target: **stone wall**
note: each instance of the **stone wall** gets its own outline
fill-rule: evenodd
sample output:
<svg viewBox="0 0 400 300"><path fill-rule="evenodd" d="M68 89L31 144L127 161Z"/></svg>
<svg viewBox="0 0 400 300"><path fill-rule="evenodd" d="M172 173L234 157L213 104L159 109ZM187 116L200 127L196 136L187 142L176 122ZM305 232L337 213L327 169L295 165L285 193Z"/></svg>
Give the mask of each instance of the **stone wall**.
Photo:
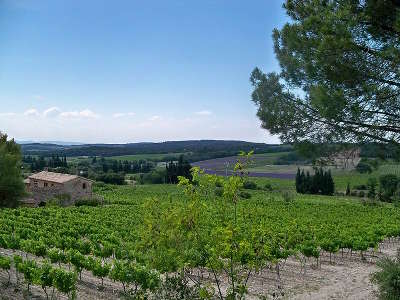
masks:
<svg viewBox="0 0 400 300"><path fill-rule="evenodd" d="M62 195L68 194L71 199L68 204L72 204L78 199L92 196L92 182L81 178L78 178L62 184L49 182L37 180L31 180L28 190L32 196L29 198L33 198L38 203L42 202L46 202L51 199L57 196ZM35 181L37 183L35 186Z"/></svg>
<svg viewBox="0 0 400 300"><path fill-rule="evenodd" d="M65 192L71 195L71 197L74 201L78 199L83 198L91 197L92 195L92 182L85 180L81 178L76 178L78 179L72 180L64 184L64 188Z"/></svg>

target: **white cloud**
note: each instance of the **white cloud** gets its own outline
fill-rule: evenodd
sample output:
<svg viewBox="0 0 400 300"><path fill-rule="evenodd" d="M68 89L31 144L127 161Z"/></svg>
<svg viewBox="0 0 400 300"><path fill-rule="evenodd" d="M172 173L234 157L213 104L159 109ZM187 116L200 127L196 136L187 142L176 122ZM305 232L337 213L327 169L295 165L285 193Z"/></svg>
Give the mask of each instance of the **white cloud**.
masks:
<svg viewBox="0 0 400 300"><path fill-rule="evenodd" d="M54 117L60 114L61 112L61 110L57 107L52 107L48 109L43 112L43 116L46 117Z"/></svg>
<svg viewBox="0 0 400 300"><path fill-rule="evenodd" d="M127 113L117 113L113 114L113 118L131 117L137 115L133 112L129 112Z"/></svg>
<svg viewBox="0 0 400 300"><path fill-rule="evenodd" d="M6 113L0 113L0 117L10 117L18 115L17 114L12 112L8 112Z"/></svg>
<svg viewBox="0 0 400 300"><path fill-rule="evenodd" d="M212 112L207 110L205 110L201 111L195 112L196 115L205 116L213 115L212 114Z"/></svg>
<svg viewBox="0 0 400 300"><path fill-rule="evenodd" d="M25 116L38 116L40 115L37 109L32 108L30 109L29 109L26 111L24 113Z"/></svg>
<svg viewBox="0 0 400 300"><path fill-rule="evenodd" d="M156 121L161 119L161 117L157 115L151 117L147 120L152 121Z"/></svg>
<svg viewBox="0 0 400 300"><path fill-rule="evenodd" d="M66 118L99 118L99 115L88 109L86 109L81 111L77 111L61 112L60 115L61 117Z"/></svg>

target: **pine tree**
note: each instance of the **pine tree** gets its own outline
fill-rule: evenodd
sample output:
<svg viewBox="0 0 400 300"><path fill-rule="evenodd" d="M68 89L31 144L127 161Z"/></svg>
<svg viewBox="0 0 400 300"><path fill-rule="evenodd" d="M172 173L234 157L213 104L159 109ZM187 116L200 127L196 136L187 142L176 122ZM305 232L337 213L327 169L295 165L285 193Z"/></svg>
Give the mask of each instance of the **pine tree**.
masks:
<svg viewBox="0 0 400 300"><path fill-rule="evenodd" d="M22 160L20 148L18 144L13 140L7 141L7 135L0 134L0 206L14 207L18 205L18 201L25 193L25 189L21 172L21 164Z"/></svg>

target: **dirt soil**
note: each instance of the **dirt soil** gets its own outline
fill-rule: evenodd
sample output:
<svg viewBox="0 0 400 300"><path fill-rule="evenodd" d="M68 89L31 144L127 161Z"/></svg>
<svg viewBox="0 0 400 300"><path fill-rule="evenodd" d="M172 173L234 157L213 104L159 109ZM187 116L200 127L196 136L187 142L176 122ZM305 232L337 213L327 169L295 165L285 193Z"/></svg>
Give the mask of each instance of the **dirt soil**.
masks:
<svg viewBox="0 0 400 300"><path fill-rule="evenodd" d="M375 262L379 259L385 257L394 257L400 245L399 239L392 239L381 244L378 251L371 250L364 253L362 258L360 253L352 252L345 250L333 255L323 252L317 266L317 260L291 257L285 262L279 264L280 280L278 275L276 266L272 265L255 274L251 275L249 281L249 294L245 299L261 299L261 295L269 299L323 300L330 299L377 300L376 287L370 283L370 275L377 270ZM83 272L82 277L77 286L77 299L121 299L122 285L107 279L104 280L104 288L101 288L101 280L94 277L88 272ZM20 277L20 283L16 285L16 275L14 271L11 272L11 283L7 285L8 277L6 272L0 270L0 299L12 300L17 299L47 299L41 288L33 286L29 294ZM192 277L215 285L212 274L204 270L193 270ZM222 289L224 293L227 286L227 278L221 275ZM12 251L0 249L0 255L13 255ZM56 292L56 299L69 299L65 296ZM31 260L34 256L27 255ZM20 251L15 254L22 254Z"/></svg>

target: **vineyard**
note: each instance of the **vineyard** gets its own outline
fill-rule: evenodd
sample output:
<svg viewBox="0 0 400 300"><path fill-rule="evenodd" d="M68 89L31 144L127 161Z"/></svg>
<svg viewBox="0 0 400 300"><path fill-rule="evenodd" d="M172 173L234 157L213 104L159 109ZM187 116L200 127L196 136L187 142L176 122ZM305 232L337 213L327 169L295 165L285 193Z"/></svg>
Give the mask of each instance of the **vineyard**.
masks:
<svg viewBox="0 0 400 300"><path fill-rule="evenodd" d="M232 182L235 177L223 180L213 176L208 176L208 183L193 186L186 182L183 186L162 185L140 186L135 187L103 185L98 186L96 192L106 199L106 205L97 207L48 207L36 209L22 208L14 210L4 209L0 211L0 246L7 254L0 259L0 268L7 272L14 267L17 274L22 274L28 284L45 287L54 287L60 292L73 297L76 283L84 272L89 272L98 280L98 285L102 288L104 279L118 283L119 292L129 291L137 297L156 294L166 275L180 272L192 279L191 285L198 285L204 298L216 297L223 298L230 293L226 286L237 280L244 292L252 289L250 276L269 269L278 277L285 262L294 258L300 262L300 272L307 273L306 262L319 267L332 264L336 256L348 255L364 260L380 252L379 244L385 240L400 235L400 210L391 205L369 206L352 199L305 195L297 195L291 200L279 193L260 191L252 191L247 199L242 198L236 193L241 182ZM212 289L201 281L193 278L194 269L214 275L206 277L212 282ZM55 278L43 285L44 271ZM235 272L228 271L226 267L237 268ZM222 189L224 194L217 193L217 189ZM236 279L245 276L246 280Z"/></svg>

